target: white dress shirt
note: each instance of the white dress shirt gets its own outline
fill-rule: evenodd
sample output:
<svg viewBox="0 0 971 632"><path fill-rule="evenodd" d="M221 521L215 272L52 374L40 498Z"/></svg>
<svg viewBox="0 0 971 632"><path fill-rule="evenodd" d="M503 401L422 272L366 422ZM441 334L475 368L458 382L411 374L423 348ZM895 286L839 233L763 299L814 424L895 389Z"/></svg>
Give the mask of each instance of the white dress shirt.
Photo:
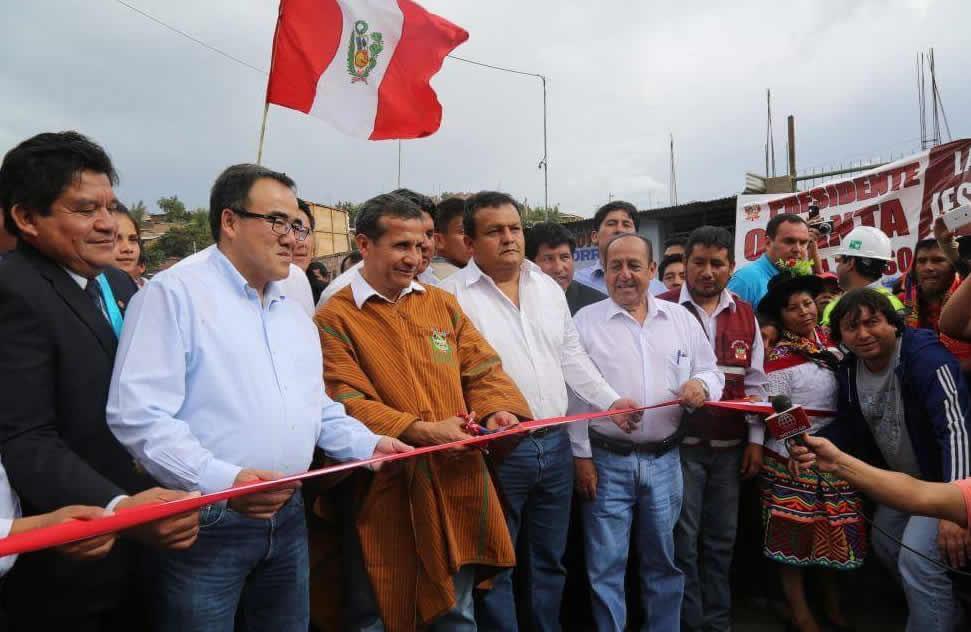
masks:
<svg viewBox="0 0 971 632"><path fill-rule="evenodd" d="M333 279L322 292L316 306L318 310L321 307L336 293L351 284L352 280L363 267L363 260L353 265Z"/></svg>
<svg viewBox="0 0 971 632"><path fill-rule="evenodd" d="M746 395L756 397L759 402L766 401L766 385L768 381L764 369L765 350L758 323L753 314L755 325L755 334L751 352L751 366L745 370L744 387ZM683 284L678 303L684 306L692 305L699 318L707 338L713 345L717 332L717 318L724 310L728 309L734 312L737 306L731 292L724 288L715 309L710 315L692 299L688 286ZM763 418L757 415L746 415L749 430L748 442L763 445L765 430ZM720 370L724 371L723 367L719 366Z"/></svg>
<svg viewBox="0 0 971 632"><path fill-rule="evenodd" d="M321 349L317 329L298 304L286 299L279 283L269 283L262 299L216 245L154 277L130 302L119 345L108 399L107 421L116 437L148 472L167 488L212 492L231 487L241 468L256 468L291 474L307 470L316 445L338 460L361 459L371 456L379 439L360 422L346 415L341 404L333 402L324 392Z"/></svg>
<svg viewBox="0 0 971 632"><path fill-rule="evenodd" d="M288 297L289 300L296 302L309 317L313 318L315 311L315 305L313 301L313 294L305 271L302 270L297 266L291 263L289 276L279 282L282 287L281 294Z"/></svg>
<svg viewBox="0 0 971 632"><path fill-rule="evenodd" d="M632 398L644 405L651 405L678 398L682 385L690 379L701 379L707 387L710 401L720 399L724 383L723 375L717 369L715 355L698 321L682 306L647 296L647 317L642 325L610 298L581 309L574 318L581 342L602 374L621 396ZM570 423L569 428L574 456L588 458L592 455L587 427L618 441L639 443L660 441L673 434L677 429L683 411L679 405L644 412L637 429L628 435L608 419Z"/></svg>
<svg viewBox="0 0 971 632"><path fill-rule="evenodd" d="M322 293L316 305L318 309L326 303L332 296L345 287L351 284L355 277L359 276L359 272L363 269L364 262L360 261L339 275L329 283ZM425 271L417 275L417 281L425 285L438 285L439 281L429 266Z"/></svg>
<svg viewBox="0 0 971 632"><path fill-rule="evenodd" d="M281 293L289 300L297 303L312 319L315 314L316 307L313 301L313 294L306 273L294 264L290 264L288 277L280 281ZM209 255L206 248L183 259L177 263L187 265L199 261L207 259Z"/></svg>
<svg viewBox="0 0 971 632"><path fill-rule="evenodd" d="M567 385L597 410L606 410L620 397L599 373L582 347L562 288L531 261L523 261L519 279L519 308L514 304L473 261L443 282L442 289L455 295L463 310L500 356L503 369L513 380L526 399L535 418L557 417L566 414L568 404Z"/></svg>
<svg viewBox="0 0 971 632"><path fill-rule="evenodd" d="M355 304L359 310L362 309L366 301L373 296L375 296L384 301L390 303L394 303L399 300L404 296L412 292L425 292L425 288L420 284L413 280L408 287L403 289L395 300L389 299L376 290L368 283L359 269L354 271L349 282Z"/></svg>
<svg viewBox="0 0 971 632"><path fill-rule="evenodd" d="M19 498L10 485L5 469L0 463L0 537L7 537L10 533L14 521L22 516ZM0 577L6 575L13 566L17 558L16 554L0 557Z"/></svg>

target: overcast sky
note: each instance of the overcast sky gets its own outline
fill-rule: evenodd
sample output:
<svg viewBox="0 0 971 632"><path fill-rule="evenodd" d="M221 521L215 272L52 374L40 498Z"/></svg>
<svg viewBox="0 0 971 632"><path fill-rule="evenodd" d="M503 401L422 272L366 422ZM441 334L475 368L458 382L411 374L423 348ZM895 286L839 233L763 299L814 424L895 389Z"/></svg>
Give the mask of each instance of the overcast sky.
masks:
<svg viewBox="0 0 971 632"><path fill-rule="evenodd" d="M471 39L454 53L484 62L545 74L549 79L549 150L550 202L587 217L611 195L645 207L668 202L668 134L674 133L680 202L732 195L742 189L745 171L764 172L765 88L772 88L778 171L785 171L785 115L796 115L799 170L910 152L920 147L915 75L915 54L933 45L944 104L954 139L971 135L971 87L966 25L971 23L971 2L960 0L750 2L746 3L534 0L424 0L422 5L469 30ZM255 160L266 76L183 38L113 0L0 0L5 27L0 42L0 146L5 151L33 133L77 128L108 148L122 176L119 197L126 202L144 199L152 210L159 196L177 194L191 207L207 206L209 185L222 168L232 163ZM542 203L542 107L540 81L448 60L433 82L444 108L443 126L435 136L403 143L403 184L426 193L502 189L535 205ZM373 142L345 137L321 120L271 105L263 163L293 175L303 196L316 202L361 201L396 185L397 153L395 141ZM125 0L131 4L256 68L268 69L277 5L274 0Z"/></svg>

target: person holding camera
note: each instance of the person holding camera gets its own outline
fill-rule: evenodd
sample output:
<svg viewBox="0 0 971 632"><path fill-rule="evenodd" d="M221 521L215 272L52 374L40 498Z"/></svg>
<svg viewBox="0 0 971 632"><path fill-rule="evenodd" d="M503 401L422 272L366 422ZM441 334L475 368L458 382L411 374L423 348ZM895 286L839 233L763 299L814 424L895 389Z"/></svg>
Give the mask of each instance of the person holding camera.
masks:
<svg viewBox="0 0 971 632"><path fill-rule="evenodd" d="M837 274L840 287L846 292L861 288L871 288L885 295L897 311L902 313L905 309L903 303L889 290L881 285L881 279L888 262L893 260L893 250L889 237L878 228L867 226L858 226L842 239L840 251L836 254L837 264ZM827 306L819 322L824 326L829 326L831 315L840 298L835 298Z"/></svg>

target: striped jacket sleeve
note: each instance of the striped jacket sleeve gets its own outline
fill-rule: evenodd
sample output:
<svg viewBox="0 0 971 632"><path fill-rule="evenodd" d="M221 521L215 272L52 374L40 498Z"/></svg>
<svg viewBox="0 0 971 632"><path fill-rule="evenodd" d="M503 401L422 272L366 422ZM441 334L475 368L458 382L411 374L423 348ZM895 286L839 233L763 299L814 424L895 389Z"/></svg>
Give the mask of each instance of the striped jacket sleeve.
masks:
<svg viewBox="0 0 971 632"><path fill-rule="evenodd" d="M360 421L374 433L397 438L419 419L416 415L395 409L383 403L378 390L359 362L359 353L368 350L357 349L355 343L347 333L334 308L319 311L315 319L319 329L324 363L324 373L326 392L335 401L343 404L347 413Z"/></svg>
<svg viewBox="0 0 971 632"><path fill-rule="evenodd" d="M968 421L971 410L968 388L963 378L958 361L941 346L939 350L935 347L926 348L922 370L915 372L919 392L924 394L924 400L928 416L932 422L941 452L943 481L952 481L971 477L971 446L969 442Z"/></svg>

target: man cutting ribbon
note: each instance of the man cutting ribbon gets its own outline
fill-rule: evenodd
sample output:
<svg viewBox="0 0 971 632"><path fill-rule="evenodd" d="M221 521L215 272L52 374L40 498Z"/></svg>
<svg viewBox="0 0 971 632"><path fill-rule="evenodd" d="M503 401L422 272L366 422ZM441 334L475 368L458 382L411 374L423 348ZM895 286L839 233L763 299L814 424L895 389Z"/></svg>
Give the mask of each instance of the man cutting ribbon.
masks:
<svg viewBox="0 0 971 632"><path fill-rule="evenodd" d="M293 181L284 174L246 163L227 168L213 184L208 215L215 244L155 277L131 302L121 339L108 401L108 422L116 437L151 475L173 488L214 492L249 482L272 480L308 469L315 445L340 461L408 450L400 441L375 435L324 394L318 340L311 322L281 282L288 277L294 244L311 233L296 200ZM163 631L218 630L239 618L239 629L305 632L309 626L308 549L302 496L290 485L208 506L201 514L199 539L191 549L162 555L157 582L157 628Z"/></svg>
<svg viewBox="0 0 971 632"><path fill-rule="evenodd" d="M637 429L628 434L609 421L579 422L570 425L579 491L588 499L583 508L588 570L593 596L593 616L598 630L623 630L626 623L624 581L634 512L638 517L637 538L641 586L648 630L679 630L684 578L675 563L674 528L681 511L683 488L678 446L680 410L669 408L645 414ZM651 242L636 234L620 234L601 247L609 298L578 311L575 320L582 344L609 384L620 394L648 405L678 397L685 407L696 408L721 397L725 379L716 366L716 357L699 323L683 306L649 297L648 287L655 271Z"/></svg>
<svg viewBox="0 0 971 632"><path fill-rule="evenodd" d="M328 393L376 432L398 437L414 445L437 445L469 437L465 415L474 411L479 424L491 430L532 417L528 404L502 368L500 358L468 319L453 296L415 281L424 240L421 212L412 201L388 193L363 203L356 222L357 240L365 263L348 286L336 294L318 313ZM346 630L409 632L419 626L450 632L476 630L471 590L477 582L515 564L514 551L496 491L480 451L459 449L409 460L398 471L378 473L349 504L357 512L356 523L343 553L350 559Z"/></svg>

